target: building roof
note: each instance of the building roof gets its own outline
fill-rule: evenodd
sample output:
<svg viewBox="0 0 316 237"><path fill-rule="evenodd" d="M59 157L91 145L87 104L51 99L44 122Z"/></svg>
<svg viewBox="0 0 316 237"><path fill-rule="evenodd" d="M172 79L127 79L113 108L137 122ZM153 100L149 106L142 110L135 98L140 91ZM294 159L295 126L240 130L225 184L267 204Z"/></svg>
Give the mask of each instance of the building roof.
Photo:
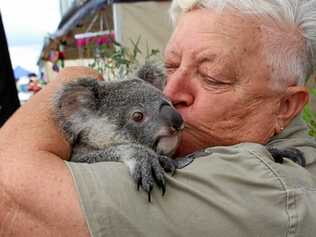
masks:
<svg viewBox="0 0 316 237"><path fill-rule="evenodd" d="M41 60L49 60L49 55L51 50L58 50L59 45L63 42L67 42L67 52L65 52L65 58L71 59L72 58L78 58L78 51L75 44L74 35L77 34L86 33L88 30L93 32L97 32L103 30L113 30L112 3L124 3L145 2L150 0L88 0L80 5L75 5L71 8L68 11L62 18L55 33L49 36L45 41L40 56L38 63L39 64ZM104 14L101 17L105 16L106 19L104 19L106 25L108 29L100 29L100 22L93 22L95 17L98 13Z"/></svg>

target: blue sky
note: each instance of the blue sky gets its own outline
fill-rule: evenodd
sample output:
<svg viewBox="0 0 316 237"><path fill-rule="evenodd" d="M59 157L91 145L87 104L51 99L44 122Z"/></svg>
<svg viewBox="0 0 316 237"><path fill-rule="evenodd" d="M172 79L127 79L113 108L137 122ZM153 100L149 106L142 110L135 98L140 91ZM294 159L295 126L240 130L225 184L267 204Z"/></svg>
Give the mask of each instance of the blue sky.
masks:
<svg viewBox="0 0 316 237"><path fill-rule="evenodd" d="M29 0L25 1L17 0L0 0L0 7L2 18L6 33L13 67L19 65L29 70L37 73L38 69L36 65L43 43L43 37L49 33L54 33L60 20L59 0Z"/></svg>

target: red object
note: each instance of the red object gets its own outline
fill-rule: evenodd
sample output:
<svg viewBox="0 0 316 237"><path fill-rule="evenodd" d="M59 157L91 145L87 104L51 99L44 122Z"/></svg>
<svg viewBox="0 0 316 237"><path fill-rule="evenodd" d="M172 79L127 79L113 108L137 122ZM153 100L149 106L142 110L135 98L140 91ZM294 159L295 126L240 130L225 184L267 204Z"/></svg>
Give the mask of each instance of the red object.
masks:
<svg viewBox="0 0 316 237"><path fill-rule="evenodd" d="M76 43L77 47L84 47L88 45L89 44L94 43L98 45L109 44L111 44L114 40L114 32L111 32L111 33L98 36L82 38L78 39L76 39Z"/></svg>
<svg viewBox="0 0 316 237"><path fill-rule="evenodd" d="M41 88L36 81L30 81L30 83L28 85L28 91L32 91L34 94L41 90Z"/></svg>

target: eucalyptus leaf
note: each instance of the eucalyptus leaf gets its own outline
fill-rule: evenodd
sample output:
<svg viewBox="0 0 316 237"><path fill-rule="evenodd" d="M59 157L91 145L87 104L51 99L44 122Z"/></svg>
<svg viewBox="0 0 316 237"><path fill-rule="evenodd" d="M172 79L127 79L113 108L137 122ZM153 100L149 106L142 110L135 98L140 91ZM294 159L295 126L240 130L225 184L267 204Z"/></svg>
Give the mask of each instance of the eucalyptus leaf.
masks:
<svg viewBox="0 0 316 237"><path fill-rule="evenodd" d="M141 56L143 56L140 47L141 37L138 37L136 41L131 41L132 48L125 47L118 42L114 41L110 44L98 45L94 44L88 45L91 52L94 52L94 57L93 61L89 66L93 68L99 72L103 74L104 78L108 79L108 80L125 78L127 74L131 73L134 68L139 64ZM144 55L145 60L150 60L152 57L156 56L161 52L157 49L150 49L147 47L146 55Z"/></svg>

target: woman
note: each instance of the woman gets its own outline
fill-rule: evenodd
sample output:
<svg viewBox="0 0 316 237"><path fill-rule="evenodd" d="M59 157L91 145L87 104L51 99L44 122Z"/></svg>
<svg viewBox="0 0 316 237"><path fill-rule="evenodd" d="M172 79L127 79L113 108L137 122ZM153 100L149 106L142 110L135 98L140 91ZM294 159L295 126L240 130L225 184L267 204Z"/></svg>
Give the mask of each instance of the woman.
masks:
<svg viewBox="0 0 316 237"><path fill-rule="evenodd" d="M314 62L313 54L315 43L313 26L316 9L316 1L182 1L173 1L171 13L177 25L166 50L165 61L168 78L164 93L170 97L186 124L178 154L181 156L204 148L210 155L201 157L172 177L167 176L168 186L166 196L162 198L158 192L153 191L152 204L148 204L142 194L137 192L126 171L125 167L118 163L76 164L62 162L69 158L70 148L56 128L50 114L50 98L60 85L60 81L72 80L80 76L97 76L93 71L82 68L69 68L59 74L59 78L35 96L2 129L0 134L2 162L0 166L1 193L0 234L16 236L136 236L282 236L290 235L315 236L316 205L315 182L316 142L308 137L306 127L299 118L299 114L308 99L308 93L303 84L306 77L310 76ZM288 160L281 164L275 163L263 145L298 148L304 153L306 160L306 169Z"/></svg>

